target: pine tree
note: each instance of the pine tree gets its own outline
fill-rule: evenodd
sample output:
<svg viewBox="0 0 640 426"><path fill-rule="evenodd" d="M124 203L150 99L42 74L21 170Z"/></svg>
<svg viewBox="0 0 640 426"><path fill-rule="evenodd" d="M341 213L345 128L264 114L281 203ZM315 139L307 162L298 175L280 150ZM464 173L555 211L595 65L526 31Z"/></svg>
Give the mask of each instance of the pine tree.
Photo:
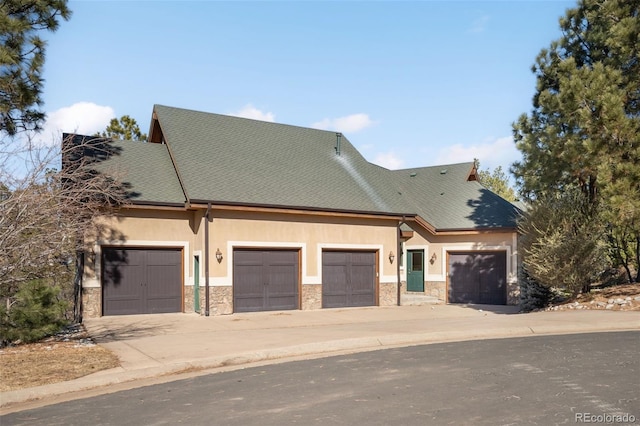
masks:
<svg viewBox="0 0 640 426"><path fill-rule="evenodd" d="M591 285L597 281L606 267L604 244L604 230L597 218L598 214L597 207L588 201L580 192L578 188L571 188L567 192L543 195L524 212L518 223L518 229L521 236L519 246L528 276L538 284L551 289L559 289L573 296L581 292L588 292Z"/></svg>
<svg viewBox="0 0 640 426"><path fill-rule="evenodd" d="M505 199L511 202L517 201L517 197L513 188L509 185L509 181L501 166L499 166L492 172L488 170L481 170L479 160L475 159L476 167L478 171L478 178L480 183L485 187Z"/></svg>
<svg viewBox="0 0 640 426"><path fill-rule="evenodd" d="M531 277L527 271L526 265L523 265L522 271L519 278L520 288L520 307L522 311L529 312L536 309L540 309L546 307L553 299L553 291L548 287L540 284Z"/></svg>
<svg viewBox="0 0 640 426"><path fill-rule="evenodd" d="M94 135L95 136L106 138L136 141L143 141L147 139L147 135L141 132L136 120L127 115L123 115L120 119L112 118L105 130Z"/></svg>
<svg viewBox="0 0 640 426"><path fill-rule="evenodd" d="M41 94L43 87L42 71L45 58L46 44L37 33L44 31L57 31L60 19L69 20L71 13L67 6L67 0L1 0L0 5L0 131L5 132L10 136L26 130L40 130L45 115L39 108L42 104Z"/></svg>
<svg viewBox="0 0 640 426"><path fill-rule="evenodd" d="M5 305L0 305L0 343L7 342L21 341L25 343L36 341L44 337L55 333L69 322L65 317L65 313L67 302L59 297L60 289L50 285L41 280L33 280L21 286L15 297L13 305L8 310Z"/></svg>
<svg viewBox="0 0 640 426"><path fill-rule="evenodd" d="M528 202L538 199L549 193L561 193L577 186L589 202L602 204L602 218L615 233L630 238L626 243L618 246L630 248L625 257L634 260L635 277L630 274L628 279L637 281L640 277L640 102L640 0L581 0L576 8L570 9L560 21L563 36L541 51L533 68L538 83L531 113L520 117L514 125L514 138L524 160L513 165L512 169L521 193Z"/></svg>

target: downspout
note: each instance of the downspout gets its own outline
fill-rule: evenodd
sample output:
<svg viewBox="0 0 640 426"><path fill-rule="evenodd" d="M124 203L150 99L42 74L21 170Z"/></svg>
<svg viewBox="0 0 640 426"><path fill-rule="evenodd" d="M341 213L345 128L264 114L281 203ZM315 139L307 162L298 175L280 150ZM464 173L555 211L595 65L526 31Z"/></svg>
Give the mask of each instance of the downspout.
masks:
<svg viewBox="0 0 640 426"><path fill-rule="evenodd" d="M83 319L83 309L82 290L84 270L84 259L85 257L83 249L76 249L76 267L74 281L74 323L81 323ZM9 302L9 299L6 300Z"/></svg>
<svg viewBox="0 0 640 426"><path fill-rule="evenodd" d="M400 265L402 253L401 236L401 226L404 222L405 219L403 215L403 220L398 222L397 231L397 260L396 264L397 274L397 305L401 307L401 274Z"/></svg>
<svg viewBox="0 0 640 426"><path fill-rule="evenodd" d="M210 201L207 206L207 210L205 216L205 316L210 316L209 302L210 304L210 290L209 267L209 221L211 206Z"/></svg>

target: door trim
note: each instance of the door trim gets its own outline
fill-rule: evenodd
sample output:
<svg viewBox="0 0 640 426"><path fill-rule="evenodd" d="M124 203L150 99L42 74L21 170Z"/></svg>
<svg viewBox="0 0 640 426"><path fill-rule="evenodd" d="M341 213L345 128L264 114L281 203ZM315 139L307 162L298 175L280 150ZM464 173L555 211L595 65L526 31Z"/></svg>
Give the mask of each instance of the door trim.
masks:
<svg viewBox="0 0 640 426"><path fill-rule="evenodd" d="M425 264L426 266L425 257L425 249L407 249L406 276L406 291L417 292L425 292ZM421 283L421 290L409 290L409 274L411 273L410 266L413 270L413 259L409 257L413 253L421 253L422 255L421 261L422 265L421 273L422 277Z"/></svg>
<svg viewBox="0 0 640 426"><path fill-rule="evenodd" d="M131 249L140 248L171 248L182 249L182 286L189 285L193 285L190 280L189 273L190 269L185 265L190 265L190 243L187 241L147 240L135 240L119 241L99 240L93 245L92 252L88 254L93 259L94 272L95 276L89 276L85 274L83 277L83 288L102 288L101 278L102 268L101 262L102 256L102 247L111 248Z"/></svg>
<svg viewBox="0 0 640 426"><path fill-rule="evenodd" d="M449 297L451 282L451 274L449 268L450 263L449 258L450 254L467 253L489 254L492 253L505 253L505 295L506 305L508 302L510 264L509 260L510 252L506 247L502 247L498 249L467 250L462 249L458 250L446 250L446 276L445 299L445 303L450 304Z"/></svg>
<svg viewBox="0 0 640 426"><path fill-rule="evenodd" d="M514 272L516 265L511 263L515 257L513 255L513 248L508 245L488 245L484 246L477 243L469 243L456 245L455 244L442 246L442 256L440 256L443 274L440 281L446 281L448 288L449 274L449 252L463 252L506 251L507 255L507 284L509 285L517 281Z"/></svg>
<svg viewBox="0 0 640 426"><path fill-rule="evenodd" d="M358 253L373 253L375 261L374 293L374 304L368 306L380 306L380 263L381 251L379 250L363 248L355 249L338 248L332 247L330 248L324 248L319 252L320 256L320 261L319 268L321 278L323 275L323 254L326 252ZM321 288L321 299L324 290Z"/></svg>
<svg viewBox="0 0 640 426"><path fill-rule="evenodd" d="M232 252L231 250L232 255L227 257L232 258L230 259L231 267L230 271L231 277L232 299L231 297L232 312L236 314L235 307L235 271L233 267L234 264L235 250L242 251L278 251L295 252L297 256L298 269L297 274L297 309L292 310L302 310L302 253L302 249L299 247L281 247L259 246L254 247L250 246L234 246ZM259 312L265 312L264 310Z"/></svg>
<svg viewBox="0 0 640 426"><path fill-rule="evenodd" d="M96 259L94 263L96 274L100 287L100 317L105 316L104 309L104 290L102 273L103 269L103 249L140 250L179 250L181 254L180 274L181 278L180 287L180 312L184 314L185 300L185 275L188 274L188 269L185 264L185 258L189 255L186 252L185 247L173 244L171 245L163 246L131 244L104 244L99 246L99 258L96 252Z"/></svg>
<svg viewBox="0 0 640 426"><path fill-rule="evenodd" d="M223 263L226 262L226 274L223 276L210 276L210 285L217 287L233 287L233 257L231 254L237 249L276 250L298 250L300 260L299 269L300 275L299 282L301 285L308 284L314 284L303 280L307 279L307 262L305 261L307 254L306 243L294 242L244 241L226 241L226 253L230 254L224 258Z"/></svg>
<svg viewBox="0 0 640 426"><path fill-rule="evenodd" d="M200 253L194 253L193 258L193 265L194 297L194 311L199 314L201 310L200 307L200 284L199 286L200 280L200 276L201 266L200 268L201 261L201 257Z"/></svg>

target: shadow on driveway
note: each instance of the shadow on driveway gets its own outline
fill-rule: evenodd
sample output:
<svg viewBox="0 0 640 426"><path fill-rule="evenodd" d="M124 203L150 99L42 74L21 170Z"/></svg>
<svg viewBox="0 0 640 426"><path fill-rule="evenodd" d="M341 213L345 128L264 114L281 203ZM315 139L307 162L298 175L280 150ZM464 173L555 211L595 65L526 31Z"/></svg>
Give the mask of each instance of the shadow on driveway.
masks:
<svg viewBox="0 0 640 426"><path fill-rule="evenodd" d="M475 304L455 304L454 306L471 309L479 311L490 312L496 314L500 314L509 315L518 314L522 313L519 306L499 305Z"/></svg>
<svg viewBox="0 0 640 426"><path fill-rule="evenodd" d="M184 314L179 314L182 318L167 318L176 314L158 314L153 316L145 315L136 315L117 317L104 317L85 320L84 324L90 336L98 343L105 343L135 339L160 335L168 334L175 330L176 320L184 319Z"/></svg>

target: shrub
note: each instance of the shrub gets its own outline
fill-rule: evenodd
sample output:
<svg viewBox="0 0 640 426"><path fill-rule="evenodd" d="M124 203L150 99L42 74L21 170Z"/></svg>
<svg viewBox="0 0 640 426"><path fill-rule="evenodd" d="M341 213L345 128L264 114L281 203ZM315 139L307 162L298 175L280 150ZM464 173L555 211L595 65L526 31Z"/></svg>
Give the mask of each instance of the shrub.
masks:
<svg viewBox="0 0 640 426"><path fill-rule="evenodd" d="M13 302L8 306L4 303L0 308L0 341L5 342L21 341L26 343L39 340L58 331L69 322L64 318L68 302L59 298L60 291L58 287L51 286L42 280L33 280L23 284L13 298Z"/></svg>
<svg viewBox="0 0 640 426"><path fill-rule="evenodd" d="M554 296L553 292L547 287L540 284L529 275L526 270L526 266L523 265L523 268L520 277L520 307L522 311L527 312L537 309L543 308L550 304Z"/></svg>
<svg viewBox="0 0 640 426"><path fill-rule="evenodd" d="M604 228L598 217L597 206L592 205L578 190L568 189L564 193L549 195L536 200L520 219L518 225L521 236L523 263L527 265L527 272L537 283L546 287L565 291L574 296L581 292L588 292L592 284L598 281L601 274L606 268L606 247L604 243Z"/></svg>

